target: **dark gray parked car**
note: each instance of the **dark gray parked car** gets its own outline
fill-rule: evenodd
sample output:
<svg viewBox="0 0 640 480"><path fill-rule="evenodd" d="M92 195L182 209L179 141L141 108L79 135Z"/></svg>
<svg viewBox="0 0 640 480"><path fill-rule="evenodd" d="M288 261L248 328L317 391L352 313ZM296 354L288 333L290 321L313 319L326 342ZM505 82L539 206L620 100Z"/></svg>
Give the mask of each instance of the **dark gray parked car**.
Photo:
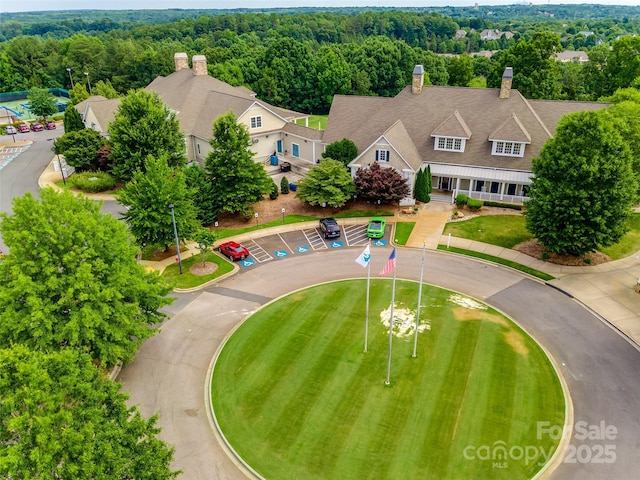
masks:
<svg viewBox="0 0 640 480"><path fill-rule="evenodd" d="M334 238L340 236L340 228L337 222L334 218L323 218L319 220L319 227L325 239L326 238Z"/></svg>

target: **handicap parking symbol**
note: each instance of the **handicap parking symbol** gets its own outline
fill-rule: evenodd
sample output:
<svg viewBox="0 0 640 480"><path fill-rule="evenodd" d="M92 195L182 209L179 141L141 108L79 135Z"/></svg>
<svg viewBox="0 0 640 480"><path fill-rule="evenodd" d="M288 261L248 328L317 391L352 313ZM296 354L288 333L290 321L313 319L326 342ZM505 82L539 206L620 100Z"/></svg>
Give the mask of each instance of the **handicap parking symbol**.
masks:
<svg viewBox="0 0 640 480"><path fill-rule="evenodd" d="M382 239L378 239L380 240L376 240L373 242L374 246L378 246L382 247L386 246L387 243L386 240Z"/></svg>
<svg viewBox="0 0 640 480"><path fill-rule="evenodd" d="M300 253L304 253L309 251L309 247L307 246L298 246L296 249L297 252Z"/></svg>
<svg viewBox="0 0 640 480"><path fill-rule="evenodd" d="M243 267L249 267L255 264L255 261L252 259L245 259L240 262Z"/></svg>
<svg viewBox="0 0 640 480"><path fill-rule="evenodd" d="M275 252L274 251L274 255L279 258L286 257L288 254L289 253L285 250L279 250Z"/></svg>
<svg viewBox="0 0 640 480"><path fill-rule="evenodd" d="M330 243L331 248L341 248L343 245L344 244L340 241L334 241Z"/></svg>

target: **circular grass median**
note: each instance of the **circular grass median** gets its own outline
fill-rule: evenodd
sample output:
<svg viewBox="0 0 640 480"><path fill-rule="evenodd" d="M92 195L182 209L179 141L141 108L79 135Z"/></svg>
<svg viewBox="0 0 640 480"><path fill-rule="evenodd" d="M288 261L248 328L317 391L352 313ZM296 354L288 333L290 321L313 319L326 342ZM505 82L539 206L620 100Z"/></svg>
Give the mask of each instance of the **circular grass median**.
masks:
<svg viewBox="0 0 640 480"><path fill-rule="evenodd" d="M254 469L267 479L363 479L488 478L520 479L533 477L554 453L558 440L538 433L537 422L563 426L566 402L555 369L541 348L513 322L489 306L463 295L433 286L423 286L417 356L412 358L418 283L397 281L394 312L395 324L392 355L391 385L385 385L387 363L389 306L391 301L391 280L377 279L371 281L368 353L363 353L364 339L366 280L350 280L320 285L291 294L262 308L242 324L224 345L213 370L211 388L214 415L229 445Z"/></svg>

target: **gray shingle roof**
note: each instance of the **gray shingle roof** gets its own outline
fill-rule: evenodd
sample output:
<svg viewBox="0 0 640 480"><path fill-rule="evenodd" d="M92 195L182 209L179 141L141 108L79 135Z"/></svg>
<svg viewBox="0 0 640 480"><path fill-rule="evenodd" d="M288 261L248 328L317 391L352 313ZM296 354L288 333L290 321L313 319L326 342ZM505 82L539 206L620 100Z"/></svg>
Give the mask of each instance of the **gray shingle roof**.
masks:
<svg viewBox="0 0 640 480"><path fill-rule="evenodd" d="M424 86L420 95L412 95L410 86L404 89L395 97L389 98L335 95L323 139L326 144L345 138L352 140L360 152L367 148L398 120L401 120L421 159L426 162L524 170L531 170L531 159L536 156L545 142L553 135L557 123L563 114L588 109L605 108L607 104L591 102L528 101L516 90L512 90L509 99L499 99L499 89L479 89L462 87ZM531 144L527 146L523 157L507 157L491 155L492 144L489 139L499 126L515 114L522 129L520 136L529 135ZM430 135L456 111L460 114L471 134L466 143L464 152L451 152L434 150L434 138Z"/></svg>
<svg viewBox="0 0 640 480"><path fill-rule="evenodd" d="M531 137L517 117L515 113L508 118L490 135L489 140L492 141L496 140L516 142L527 143L527 144L531 143Z"/></svg>
<svg viewBox="0 0 640 480"><path fill-rule="evenodd" d="M456 110L433 131L431 135L436 136L455 137L468 139L471 138L471 132L470 130L457 110Z"/></svg>

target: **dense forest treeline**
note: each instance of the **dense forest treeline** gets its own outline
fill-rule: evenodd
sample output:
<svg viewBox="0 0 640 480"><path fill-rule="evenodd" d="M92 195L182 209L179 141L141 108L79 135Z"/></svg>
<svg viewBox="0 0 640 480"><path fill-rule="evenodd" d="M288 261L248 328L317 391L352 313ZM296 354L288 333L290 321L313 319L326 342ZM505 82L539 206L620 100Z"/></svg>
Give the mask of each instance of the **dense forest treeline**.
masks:
<svg viewBox="0 0 640 480"><path fill-rule="evenodd" d="M21 14L3 14L2 33L4 41L0 42L0 92L27 90L34 87L76 87L76 97L94 85L110 84L119 93L148 85L157 76L172 73L174 52L206 55L210 74L233 85L245 85L269 103L309 113L327 113L334 94L391 96L410 83L414 64L424 64L428 84L464 86L498 86L505 66L514 66L514 87L530 98L594 100L612 93L618 88L636 85L640 72L640 8L591 5L558 5L541 7L525 6L462 8L444 7L450 16L431 9L308 9L240 12L175 10L157 11L108 11L62 12ZM586 49L590 60L586 63L556 63L551 56L564 49ZM495 51L491 58L472 55L481 50ZM482 30L494 30L492 38L481 38ZM623 17L606 17L616 12Z"/></svg>

